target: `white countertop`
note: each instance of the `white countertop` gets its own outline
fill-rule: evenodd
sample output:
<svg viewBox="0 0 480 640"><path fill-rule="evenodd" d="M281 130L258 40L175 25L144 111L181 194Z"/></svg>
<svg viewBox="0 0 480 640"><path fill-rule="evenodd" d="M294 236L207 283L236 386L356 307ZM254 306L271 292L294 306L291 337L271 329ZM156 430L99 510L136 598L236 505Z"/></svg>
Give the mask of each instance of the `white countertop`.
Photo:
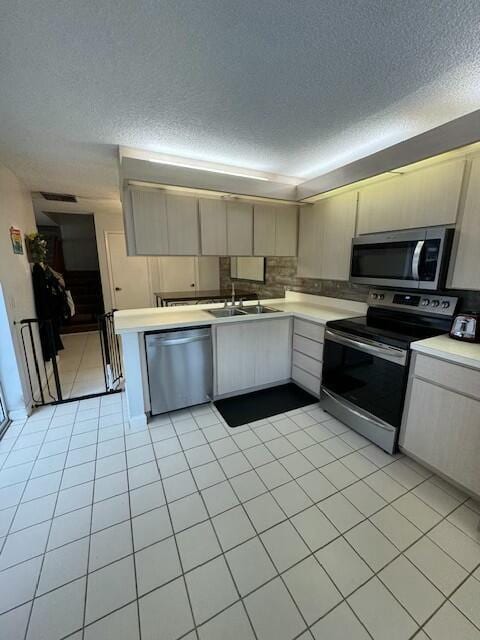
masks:
<svg viewBox="0 0 480 640"><path fill-rule="evenodd" d="M471 343L464 341L460 341L450 338L448 334L445 334L412 343L412 349L415 351L450 361L454 363L480 369L480 343Z"/></svg>
<svg viewBox="0 0 480 640"><path fill-rule="evenodd" d="M222 304L187 305L180 307L152 308L118 311L114 313L115 329L116 334L135 333L141 333L147 331L195 326L208 324L210 325L228 322L240 322L271 319L280 316L292 316L324 324L328 321L357 316L365 315L367 308L366 304L354 301L291 292L287 292L285 298L261 300L262 304L280 310L282 314L262 314L242 315L224 318L216 318L208 313L207 309L222 308ZM247 302L244 306L255 305L255 302Z"/></svg>

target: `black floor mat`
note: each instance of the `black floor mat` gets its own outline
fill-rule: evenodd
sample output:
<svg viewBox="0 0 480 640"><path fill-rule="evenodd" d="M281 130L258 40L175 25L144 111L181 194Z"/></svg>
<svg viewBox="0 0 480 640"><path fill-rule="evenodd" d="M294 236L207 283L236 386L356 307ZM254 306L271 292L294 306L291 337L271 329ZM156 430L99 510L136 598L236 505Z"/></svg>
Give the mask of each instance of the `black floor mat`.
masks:
<svg viewBox="0 0 480 640"><path fill-rule="evenodd" d="M319 399L292 383L278 386L216 401L214 404L230 427L237 427L242 425L289 411L317 402Z"/></svg>

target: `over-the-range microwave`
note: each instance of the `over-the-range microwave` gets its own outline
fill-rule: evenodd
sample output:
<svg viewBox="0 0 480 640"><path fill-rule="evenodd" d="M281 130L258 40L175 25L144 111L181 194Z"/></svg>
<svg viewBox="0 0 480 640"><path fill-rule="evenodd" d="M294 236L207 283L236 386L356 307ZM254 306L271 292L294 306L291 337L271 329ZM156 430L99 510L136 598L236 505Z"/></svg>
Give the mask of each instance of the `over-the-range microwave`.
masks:
<svg viewBox="0 0 480 640"><path fill-rule="evenodd" d="M445 227L426 228L371 234L355 237L352 242L350 281L356 283L389 287L436 290L444 287L453 238L454 229Z"/></svg>

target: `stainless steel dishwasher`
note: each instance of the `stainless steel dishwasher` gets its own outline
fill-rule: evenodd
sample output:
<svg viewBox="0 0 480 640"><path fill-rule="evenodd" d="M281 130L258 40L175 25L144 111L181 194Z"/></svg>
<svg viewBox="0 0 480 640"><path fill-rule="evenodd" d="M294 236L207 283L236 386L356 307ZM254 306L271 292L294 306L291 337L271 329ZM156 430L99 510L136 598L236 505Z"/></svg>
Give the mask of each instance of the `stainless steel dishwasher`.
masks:
<svg viewBox="0 0 480 640"><path fill-rule="evenodd" d="M212 351L211 328L207 327L176 329L147 333L145 337L150 398L152 414L157 414L207 402L212 398L213 378Z"/></svg>

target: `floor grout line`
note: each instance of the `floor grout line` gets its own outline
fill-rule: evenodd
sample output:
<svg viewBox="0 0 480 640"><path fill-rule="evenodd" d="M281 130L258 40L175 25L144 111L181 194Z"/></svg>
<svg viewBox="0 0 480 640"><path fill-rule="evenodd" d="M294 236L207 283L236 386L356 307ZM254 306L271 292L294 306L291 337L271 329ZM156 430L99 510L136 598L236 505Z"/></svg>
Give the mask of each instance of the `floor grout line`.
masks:
<svg viewBox="0 0 480 640"><path fill-rule="evenodd" d="M160 471L159 461L172 456L178 455L178 453L182 453L187 466L187 470L193 480L197 491L192 494L191 493L176 499L172 501L168 501L164 488L163 490L165 505L167 508L169 514L170 524L177 549L178 555L181 565L182 574L191 612L191 613L195 623L195 619L193 613L193 609L188 588L184 576L198 568L207 564L216 558L222 557L226 563L231 578L239 596L239 600L237 600L221 611L215 613L212 617L207 620L202 622L202 626L219 615L224 611L240 601L242 602L243 609L249 620L255 634L257 634L252 624L250 617L243 601L247 597L260 589L270 582L279 578L289 594L298 610L305 624L307 624L306 630L304 629L298 637L307 631L310 632L311 627L317 624L318 620L314 621L311 625L308 625L306 620L303 616L302 612L298 604L288 588L283 578L283 575L294 567L302 562L307 558L311 558L313 556L318 563L329 576L336 588L338 589L335 582L331 577L329 573L315 555L319 550L312 551L308 544L309 554L304 558L303 558L293 565L282 571L278 570L262 540L261 536L267 531L275 527L279 524L288 522L294 526L292 521L294 517L315 506L320 509L320 511L332 524L336 528L334 523L328 518L327 514L322 512L319 506L323 501L332 496L327 496L318 501L313 500L297 480L301 478L314 470L321 472L322 467L318 467L313 463L313 469L309 470L302 474L294 477L286 465L281 462L283 458L300 453L309 464L312 464L308 458L302 453L304 450L322 443L328 440L332 440L334 438L338 438L350 447L349 443L345 442L341 436L343 434L338 434L332 433L332 436L330 436L324 440L311 444L306 447L300 448L293 444L287 436L296 433L305 433L305 429L309 428L308 426L304 427L297 426L297 429L291 433L285 434L279 432L279 436L268 440L263 440L259 438L260 442L257 442L249 446L242 448L237 442L231 433L227 433L227 435L220 439L211 441L207 440L203 443L193 447L189 447L185 449L182 440L188 440L188 438L182 438L179 436L185 436L189 434L194 433L199 430L204 437L203 430L212 427L222 425L225 429L225 424L220 421L211 425L206 425L202 427L197 423L195 414L190 413L191 417L197 425L198 429L181 433L177 432L175 425L181 423L183 420L175 420L170 419L170 424L176 435L171 436L160 440L159 441L153 440L153 436L152 432L158 427L147 428L149 439L149 445L141 444L127 449L127 439L129 435L133 436L137 433L143 433L140 431L133 431L130 433L127 432L127 426L124 421L122 425L123 433L123 437L122 437L124 444L123 454L125 459L125 468L121 472L125 473L127 480L127 491L116 495L121 495L124 493L128 493L130 516L130 526L132 542L132 552L133 558L136 589L137 599L136 597L137 606L137 610L139 618L139 631L141 634L141 628L139 610L139 604L136 565L135 567L135 555L137 551L133 546L133 521L135 517L161 507L155 507L135 516L132 516L131 505L131 492L159 481L157 480L143 484L134 489L130 489L129 470L152 464L156 466L160 481L163 489L163 483L167 478L172 478L185 472L184 470L177 473L163 477ZM197 493L200 497L204 506L207 516L202 522L209 522L215 534L220 549L220 553L185 572L183 566L181 557L176 538L176 536L180 533L196 526L201 523L196 523L178 531L174 531L172 517L171 517L169 505L184 499L190 495L193 495ZM388 506L392 506L395 510L399 514L413 525L416 527L415 523L410 521L410 519L396 509L394 503L400 498L412 492L414 496L424 504L434 510L441 517L439 521L434 524L430 528L425 531L418 529L421 534L419 538L415 540L408 546L405 549L401 550L397 548L398 553L384 566L380 570L374 571L371 566L372 574L367 581L358 586L355 590L346 597L339 591L342 598L333 608L335 608L345 601L364 628L365 626L359 618L348 602L348 598L352 596L355 591L359 589L375 577L378 577L386 590L391 593L397 603L406 611L408 615L412 617L406 608L390 590L379 575L387 566L402 556L423 575L432 585L438 589L433 581L406 556L405 552L420 540L426 537L438 548L455 562L457 561L449 555L450 554L440 547L430 538L428 538L428 533L434 529L440 524L446 520L462 534L474 540L469 534L459 528L453 523L448 520L448 517L457 509L461 506L465 505L468 499L468 495L463 501L458 501L458 504L449 512L445 515L440 513L419 496L413 493L415 489L427 482L433 477L433 473L430 477L422 477L422 481L409 489L403 486L394 478L391 479L398 484L404 489L404 493L400 496L397 497L392 500L387 500L371 486L366 483L369 488L386 503L377 510L371 513L366 517L364 513L360 512L362 516L362 520L343 532L339 532L338 536L328 542L320 548L323 548L327 546L332 542L339 539L344 539L357 555L358 553L345 537L348 532L360 524L367 521L371 524L395 547L396 545L370 520L372 516ZM241 596L235 579L228 562L226 554L232 550L242 545L249 540L253 540L258 538L265 552L270 559L276 571L276 575L268 581L264 582L258 587L243 596ZM243 540L230 549L224 551L217 533L213 520L218 515L220 515L239 507L241 507L244 514L253 528L254 534L246 540ZM245 508L245 504L258 497L267 494L270 496L279 507L285 516L280 523L275 524L260 533L258 533L249 514ZM221 460L235 454L229 454L226 456L217 456L212 446L213 443L223 440L227 440L227 438L231 438L239 449L236 453L241 455L248 463L251 468L243 471L239 474L231 475L224 470ZM203 493L210 488L224 483L226 482L238 501L239 503L212 516L207 508L207 504L205 501ZM289 483L294 482L297 487L306 495L311 502L307 507L297 512L293 513L289 516L278 500L273 492ZM237 492L232 484L231 480L251 472L253 472L265 488L264 492L247 500L240 500ZM96 473L94 473L94 478L91 480L76 484L71 487L63 489L57 489L57 491L53 491L45 496L41 496L24 502L20 499L15 507L15 514L10 524L9 532L13 524L17 512L20 505L27 504L36 500L56 493L55 508L51 519L49 532L45 549L42 555L42 567L47 552L46 549L48 545L52 524L55 518L85 508L85 505L64 513L60 514L56 517L55 513L56 505L58 501L61 491L66 491L69 489L87 484L91 482L94 484L98 480L112 476L119 472L115 472L96 478ZM257 472L257 469L272 463L270 462L280 462L281 467L285 470L285 472L290 479L277 486L271 487L265 486L261 477ZM195 470L212 463L212 461L216 463L222 471L226 478L200 489L194 473ZM356 478L356 480L340 489L334 485L335 491L334 495L341 494L353 507L357 508L354 502L348 498L348 496L341 493L348 487L365 481L365 479L379 471L384 471L389 475L385 468L390 466L390 465L403 458L403 456L393 460L388 464L381 467L374 463L376 469L369 474L359 477L347 466L345 468L349 470ZM128 452L144 447L145 446L150 446L153 453L153 459L145 461L135 465L128 466ZM274 459L274 460L255 465L251 463L245 452L260 446L264 447L270 452ZM285 438L293 446L294 450L293 453L278 457L268 448L268 443L277 440L282 437ZM207 447L210 452L213 456L213 460L197 465L192 465L187 454L191 451L200 447ZM453 595L475 572L479 568L477 564L474 569L471 570L457 587L447 596L441 591L440 592L442 596L442 602L439 606L421 626L415 621L418 628L415 632L416 635L436 613ZM155 446L156 444L158 448L162 448L160 443L175 439L177 439L180 447L180 451L176 453L166 456L158 457ZM361 450L370 446L372 446L368 444L363 447L357 447L359 448L351 447L352 450L338 457L334 454L332 462L321 466L327 466L332 463L339 462L343 464L341 459L356 452L362 455ZM110 496L99 501L95 502L93 494L89 505L90 509L90 524L89 545L89 556L90 554L90 545L92 533L93 505L101 503L116 496ZM102 569L119 560L118 557L117 559L91 572L89 570L89 558L87 561L86 583L85 592L84 615L84 623L85 623L86 609L86 602L88 582L88 575ZM26 480L19 483L14 483L5 487L6 488L11 487L24 482L24 486L21 494L23 497L36 461L36 460L32 463L32 467L30 471L29 479ZM252 433L256 435L255 428L247 424L241 432L237 432L240 440L243 433ZM170 581L163 584L142 595L142 597L165 586L174 580L178 579L178 576ZM84 577L85 576L80 576L45 593L50 593L55 590L61 588L67 584ZM47 436L46 435L51 430L48 426L43 432L43 439L38 452L39 453ZM94 461L95 468L97 460L105 459L120 454L114 453L100 458L96 454ZM98 455L98 448L100 443L98 439L100 433L100 429L96 429L97 437L97 441L95 445L97 453ZM75 466L82 466L82 464L90 464L88 463L82 463L79 465L74 465L71 467L65 467L61 470L62 478L64 473L67 469L75 468ZM18 565L33 559L29 558L22 561L3 570L4 571ZM24 427L27 423L26 421L22 428L15 438L15 443L20 438ZM58 472L59 471L54 471L35 478L43 478ZM35 596L31 601L30 617L33 609L33 604L36 598L42 596ZM73 452L93 445L83 445L85 446L72 449ZM35 592L36 593L41 575L42 569L40 570L36 587ZM24 606L24 602L8 610L9 612L21 606ZM70 439L74 436L73 429L75 424L75 420L72 424L72 430L70 435ZM115 523L100 530L103 531L120 523ZM329 421L327 419L310 426L317 426L322 425L322 422ZM49 422L51 423L55 415L54 411L50 416ZM273 423L267 420L265 424L270 425L275 429L275 427ZM78 404L75 411L75 415L78 415L80 404ZM158 541L141 548L143 549L152 546L158 542ZM195 625L195 631L198 640L198 625ZM119 610L131 604L130 602L117 609ZM117 438L111 438L100 442L108 442ZM5 545L8 537L8 533L5 537L3 546ZM321 619L330 613L331 610L322 615ZM52 454L52 456L47 456L44 458L40 458L43 460L58 454ZM111 611L101 618L111 615L113 612ZM367 561L360 555L363 561L369 566ZM370 459L363 455L368 462L372 463ZM56 549L71 543L69 542L56 548ZM285 419L285 414L282 414L281 420ZM467 504L466 506L470 511L474 512ZM259 428L266 425L262 424L256 426ZM123 404L120 404L120 408L123 412ZM22 531L30 527L25 527L25 529L21 529L17 531ZM475 627L475 624L467 617L467 618ZM36 523L29 526L35 526L40 523ZM99 403L99 410L100 412L101 403ZM98 415L98 421L100 421L100 415ZM298 533L302 540L302 535L298 532ZM127 556L123 556L123 558L127 557L131 554L127 554ZM158 425L159 428L165 424ZM85 624L83 626L83 633L85 628ZM187 635L191 632L189 631L184 635ZM106 415L114 415L115 411L111 414ZM444 491L439 486L438 489ZM411 470L416 471L413 467ZM50 442L54 442L57 440L53 440ZM67 449L67 453L71 450ZM329 450L323 447L326 451ZM216 415L214 411L211 412ZM188 415L187 417L183 419L188 419ZM13 451L11 447L10 452ZM7 468L14 468L13 466ZM103 428L109 428L108 426ZM59 486L61 486L61 480ZM12 507L8 507L9 510ZM464 615L459 609L462 615ZM92 624L97 621L93 621ZM47 520L42 522L47 522ZM121 521L125 522L126 520Z"/></svg>

